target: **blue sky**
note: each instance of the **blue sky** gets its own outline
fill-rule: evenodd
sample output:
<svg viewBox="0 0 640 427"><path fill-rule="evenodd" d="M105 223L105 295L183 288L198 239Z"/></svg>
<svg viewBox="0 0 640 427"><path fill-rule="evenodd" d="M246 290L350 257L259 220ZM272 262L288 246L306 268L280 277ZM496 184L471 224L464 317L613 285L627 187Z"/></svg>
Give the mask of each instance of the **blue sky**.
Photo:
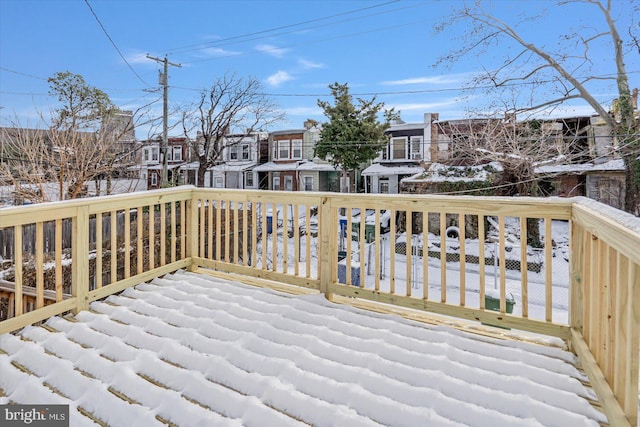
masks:
<svg viewBox="0 0 640 427"><path fill-rule="evenodd" d="M146 58L148 54L182 64L182 68L170 67L170 110L175 110L193 101L199 92L228 71L258 79L286 113L288 119L276 129L300 128L307 118L326 120L317 106L317 99L330 100L328 85L334 82L348 83L353 94L369 100L374 94L388 107L396 107L406 122L420 122L426 112L437 112L443 120L466 117L468 108L481 108L489 103L491 95L479 91L461 90L477 72L500 66L502 54L513 48L505 43L489 53L468 56L448 67L434 67L437 58L462 45L464 27L457 26L437 35L432 28L454 9L463 5L463 1L409 0L394 1L374 0L239 0L195 1L109 0L0 0L0 117L4 126L17 117L22 125L36 126L38 112L47 114L57 104L47 95L48 85L46 79L58 71L69 71L82 75L88 83L104 90L119 107L134 110L153 101L149 115L161 117L160 94L146 91L157 87L159 64ZM603 22L593 5L575 5L560 9L549 1L501 0L486 3L506 22L518 22L528 14L541 14L539 20L520 22L519 30L536 43L552 46L559 41L559 34L586 27L601 27ZM609 75L613 71L611 55L605 43L593 45L594 62L588 72L594 75ZM621 33L626 34L632 18L635 5L631 0L615 0L614 11ZM593 81L592 91L602 103L608 105L615 96L615 86L609 81ZM628 50L627 66L632 87L639 87L640 53ZM575 101L554 113L567 116L592 112L583 101ZM526 103L528 86L516 87L519 103ZM141 129L137 137L144 138L149 129ZM94 16L89 4L104 27L106 34Z"/></svg>

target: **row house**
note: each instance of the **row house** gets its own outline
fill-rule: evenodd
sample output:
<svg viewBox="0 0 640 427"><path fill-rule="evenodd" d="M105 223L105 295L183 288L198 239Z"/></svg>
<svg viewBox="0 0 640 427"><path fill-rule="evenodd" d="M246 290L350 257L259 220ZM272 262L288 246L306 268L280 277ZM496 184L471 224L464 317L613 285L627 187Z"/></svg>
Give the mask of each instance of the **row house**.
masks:
<svg viewBox="0 0 640 427"><path fill-rule="evenodd" d="M389 142L377 158L373 160L372 164L361 172L364 182L364 188L367 193L390 193L395 194L399 193L399 186L402 179L424 171L423 164L431 162L437 151L437 128L435 124L438 119L438 113L425 113L423 123L393 123L385 133L389 138Z"/></svg>
<svg viewBox="0 0 640 427"><path fill-rule="evenodd" d="M224 140L220 163L210 168L205 176L206 186L217 188L246 189L256 189L260 188L257 173L254 169L259 164L265 162L268 156L267 152L268 148L268 133L264 132L255 132L248 134L236 134L226 136Z"/></svg>
<svg viewBox="0 0 640 427"><path fill-rule="evenodd" d="M147 189L157 189L162 187L162 175L164 167L162 153L162 141L160 137L155 139L142 142L141 157L141 161L139 167L139 177L147 182ZM170 137L167 141L167 177L168 181L175 184L179 184L184 182L181 172L181 167L187 158L187 152L188 146L186 137Z"/></svg>
<svg viewBox="0 0 640 427"><path fill-rule="evenodd" d="M308 121L303 129L286 130L270 132L268 142L270 161L256 167L252 170L257 174L259 182L258 188L273 190L296 191L336 191L339 187L339 171L332 165L315 157L315 146L320 138L320 131L312 122Z"/></svg>

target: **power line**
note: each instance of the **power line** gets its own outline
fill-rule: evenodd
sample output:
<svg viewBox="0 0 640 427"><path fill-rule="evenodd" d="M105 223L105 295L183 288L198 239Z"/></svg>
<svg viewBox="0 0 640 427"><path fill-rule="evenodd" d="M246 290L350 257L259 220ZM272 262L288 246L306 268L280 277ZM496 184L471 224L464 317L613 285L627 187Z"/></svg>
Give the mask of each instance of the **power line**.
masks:
<svg viewBox="0 0 640 427"><path fill-rule="evenodd" d="M139 74L135 71L131 65L126 59L118 47L109 34L97 15L94 11L88 0L84 0L93 15L104 33L111 43L120 56L127 65L128 67L139 80L148 87L152 87L148 83L141 78Z"/></svg>
<svg viewBox="0 0 640 427"><path fill-rule="evenodd" d="M36 76L22 72L14 70L9 69L4 67L0 67L0 70L2 70L19 75L20 75L36 79L40 80L47 81L48 79L42 77Z"/></svg>
<svg viewBox="0 0 640 427"><path fill-rule="evenodd" d="M224 43L232 40L245 39L245 38L268 33L284 29L296 27L307 24L321 21L331 19L336 17L348 15L363 11L380 7L399 2L401 0L394 0L388 2L336 14L314 19L286 25L258 31L241 35L229 37L210 42L195 44L169 49L166 53L174 53L180 51L187 51L200 49L206 47L225 45L230 43ZM242 40L239 42L242 42L259 39L264 37L260 37L247 40ZM274 35L272 34L265 37L270 37ZM277 35L286 34L286 33L275 34Z"/></svg>
<svg viewBox="0 0 640 427"><path fill-rule="evenodd" d="M451 92L469 92L479 90L496 89L496 85L486 85L484 86L462 87L416 90L390 91L363 92L357 93L350 93L351 96L367 96L390 95L406 95L430 93ZM260 93L260 95L276 97L324 97L333 96L328 92L326 93L293 93L289 94L283 93ZM557 80L545 80L536 82L528 81L515 82L499 86L504 87L529 86L555 82ZM201 92L202 89L179 86L171 86L178 89ZM606 74L598 77L614 77L614 74ZM640 73L640 71L629 72L626 74L636 73Z"/></svg>
<svg viewBox="0 0 640 427"><path fill-rule="evenodd" d="M425 22L427 19L423 19L406 23L371 29L364 31L346 34L333 37L308 41L303 43L286 45L278 48L278 49L287 48L303 45L304 46L308 46L312 44L316 44L332 40L337 40L385 30L399 28L418 23ZM217 57L213 57L184 62L186 64L208 61L220 58L225 58L259 54L265 51L256 51L252 52L238 53L226 55L221 55Z"/></svg>

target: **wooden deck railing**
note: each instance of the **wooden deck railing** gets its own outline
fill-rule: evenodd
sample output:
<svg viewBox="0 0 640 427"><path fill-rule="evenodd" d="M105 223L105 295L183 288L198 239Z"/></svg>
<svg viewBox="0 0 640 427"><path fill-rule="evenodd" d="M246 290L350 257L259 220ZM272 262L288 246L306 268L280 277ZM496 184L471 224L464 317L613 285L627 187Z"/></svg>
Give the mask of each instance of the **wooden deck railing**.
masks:
<svg viewBox="0 0 640 427"><path fill-rule="evenodd" d="M10 332L54 315L87 309L90 302L177 269L211 269L243 277L259 278L318 290L328 296L337 295L361 298L507 328L531 331L564 339L580 358L612 425L637 425L640 312L640 220L586 199L557 199L446 197L415 195L376 195L200 189L186 187L0 210L0 238L12 245L12 259L3 262L5 284L0 295L0 333Z"/></svg>

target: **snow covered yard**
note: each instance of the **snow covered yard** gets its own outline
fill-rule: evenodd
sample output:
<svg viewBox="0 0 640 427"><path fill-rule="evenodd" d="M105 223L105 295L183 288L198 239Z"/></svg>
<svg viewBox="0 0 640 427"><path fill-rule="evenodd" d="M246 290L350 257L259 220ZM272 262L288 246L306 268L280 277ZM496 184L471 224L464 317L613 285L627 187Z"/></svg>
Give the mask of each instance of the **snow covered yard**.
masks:
<svg viewBox="0 0 640 427"><path fill-rule="evenodd" d="M554 243L552 263L553 284L552 289L552 311L554 323L568 324L569 290L569 227L567 221L552 221L552 238ZM393 274L391 274L391 246L388 217L382 214L380 218L381 232L381 247L378 276L379 291L389 293L393 282L395 295L406 295L407 257L405 253L394 253ZM480 307L480 267L478 263L466 262L463 268L460 261L448 261L445 266L446 290L447 301L456 304L461 300L461 280L465 282L465 304L470 307ZM531 264L538 267L527 271L527 311L529 319L545 319L546 277L543 249L528 248L528 259ZM517 225L508 224L508 247L505 277L507 291L514 299L513 314L522 315L522 273L520 269L521 252ZM373 240L365 244L364 260L365 272L361 273L359 241L353 241L351 247L352 284L359 286L362 279L366 289L373 289L376 278ZM285 226L281 222L274 233L266 235L264 245L257 245L257 267L262 268L262 251L266 248L267 269L272 269L275 261L277 271L284 271ZM428 293L431 299L439 300L442 288L440 259L432 254L440 255L440 236L429 234L426 246L430 253L428 260ZM423 259L425 246L423 234L412 235L411 286L414 297L422 298L424 283ZM486 261L484 269L485 291L488 295L497 291L501 277L497 256L497 244L484 242ZM307 267L305 253L301 251L299 259L294 258L295 239L287 239L287 272L292 275L297 261L299 270L304 274ZM311 245L310 255L315 261L310 263L310 277L318 277L317 264L319 239L313 236L308 240L301 232L300 247ZM480 243L475 239L466 238L465 243L467 256L478 256ZM447 255L457 255L460 242L455 238L447 238ZM345 267L347 260L339 262L338 281L346 284ZM357 233L345 233L338 241L340 250L347 250L346 240L351 234L357 238ZM396 247L406 245L406 233L399 233L395 238ZM367 224L374 224L372 214L366 217ZM353 219L353 224L360 224L359 212ZM276 252L274 257L273 238L276 238ZM299 223L304 227L303 212ZM544 227L541 226L541 236L544 237ZM495 237L494 233L488 233L488 238ZM282 217L280 208L278 217Z"/></svg>
<svg viewBox="0 0 640 427"><path fill-rule="evenodd" d="M42 327L27 327L18 335L0 335L0 403L69 403L72 425L91 425L94 419L115 426L172 423L185 426L218 425L280 426L284 425L513 426L596 426L606 418L588 403L596 395L582 384L586 377L576 367L575 355L556 347L489 338L444 327L437 327L328 302L320 295L294 296L191 273L176 272L91 305L91 311L80 312L73 320L54 316Z"/></svg>

